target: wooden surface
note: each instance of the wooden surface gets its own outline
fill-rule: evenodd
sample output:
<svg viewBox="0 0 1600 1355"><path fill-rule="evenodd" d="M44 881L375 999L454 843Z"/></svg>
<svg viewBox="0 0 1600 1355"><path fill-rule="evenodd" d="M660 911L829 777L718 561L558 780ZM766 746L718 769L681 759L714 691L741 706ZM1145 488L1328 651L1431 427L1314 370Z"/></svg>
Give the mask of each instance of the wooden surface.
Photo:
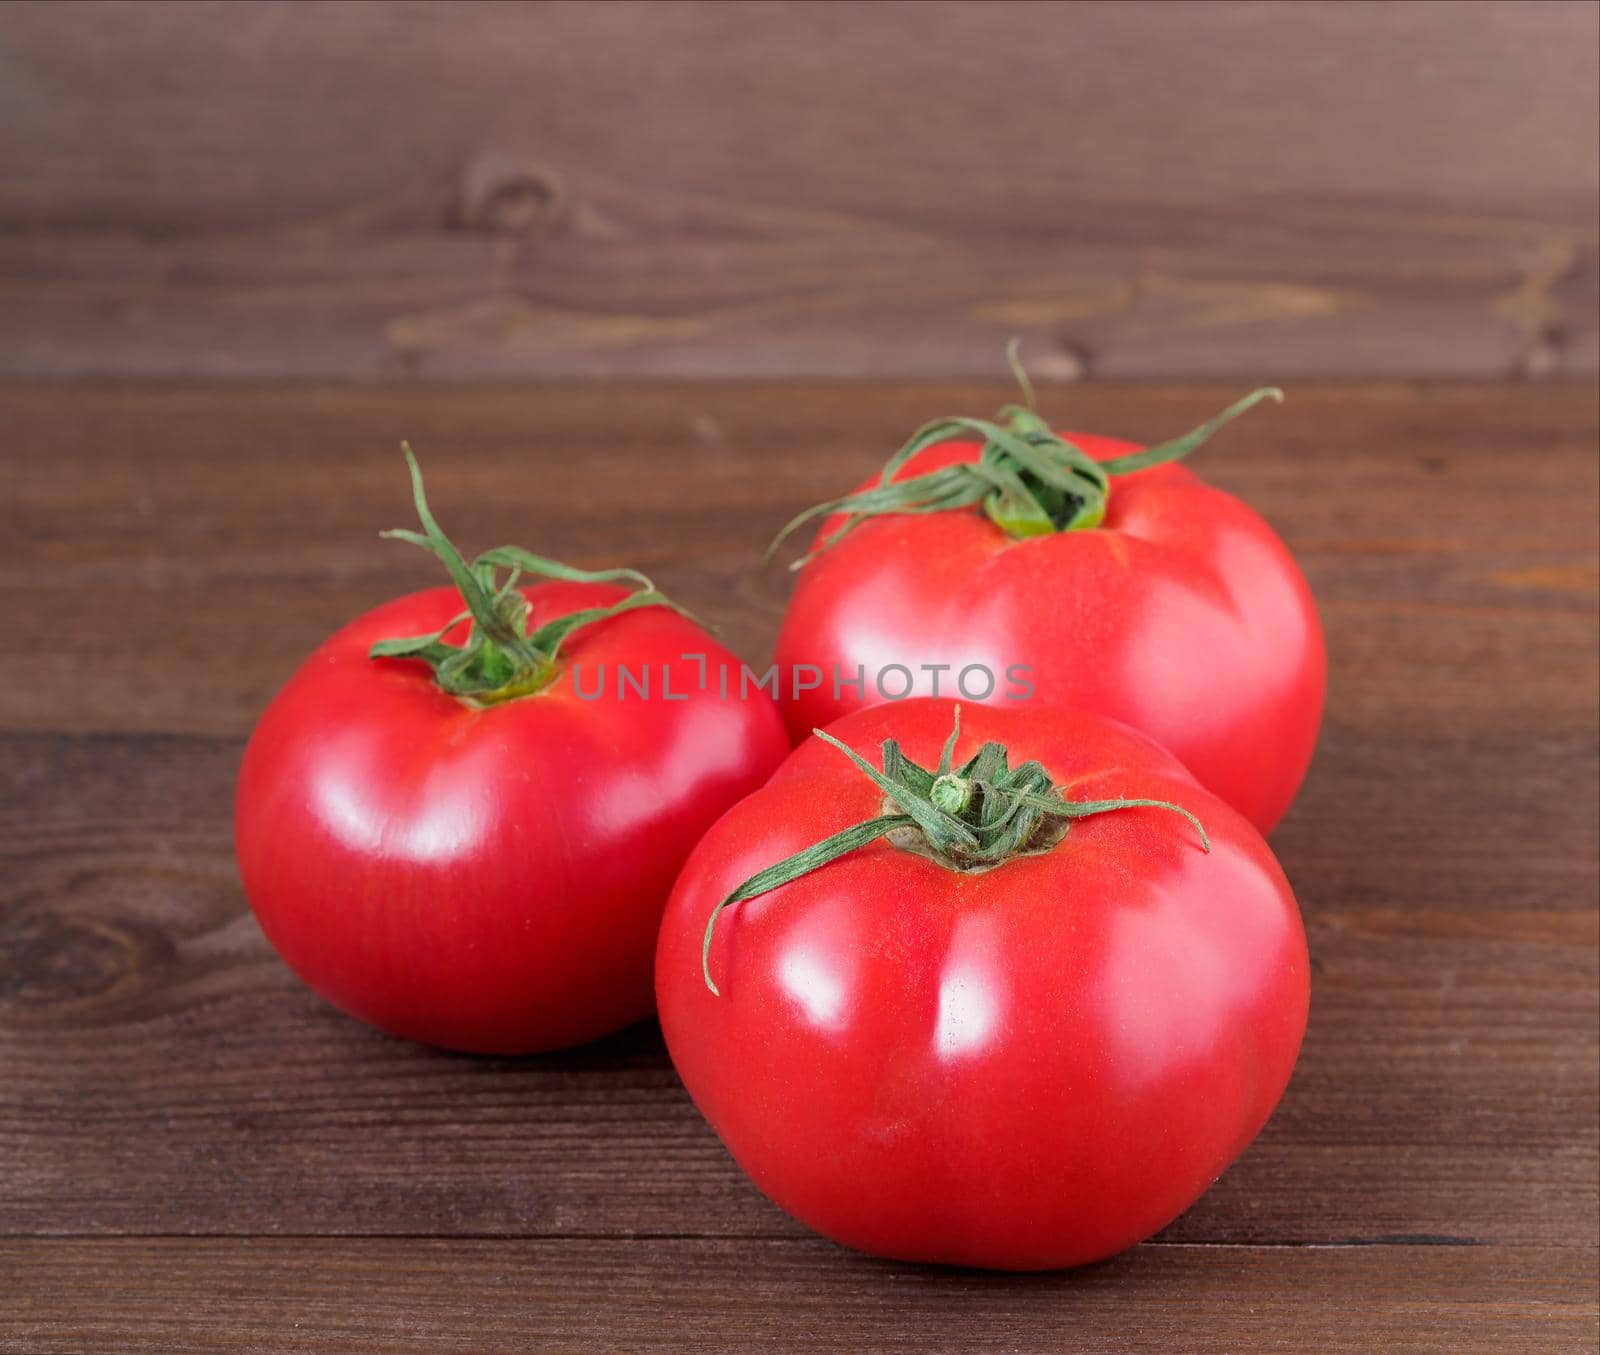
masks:
<svg viewBox="0 0 1600 1355"><path fill-rule="evenodd" d="M397 440L414 440L443 524L468 548L511 540L583 563L635 562L710 617L748 660L765 658L788 585L754 556L788 512L857 479L913 425L938 412L986 413L1007 394L998 386L732 385L449 390L0 388L0 631L0 1213L0 1350L15 1352L742 1349L1581 1352L1597 1349L1597 1101L1597 406L1588 386L1304 385L1200 454L1203 474L1257 502L1301 558L1324 609L1332 667L1328 720L1307 788L1273 839L1305 912L1314 962L1312 1021L1295 1081L1261 1139L1185 1217L1133 1253L1073 1274L1020 1278L891 1265L816 1240L754 1192L683 1095L652 1024L563 1055L517 1061L450 1056L382 1037L326 1008L277 962L246 910L231 858L228 802L244 736L270 694L328 629L398 590L434 581L426 558L372 533L410 519ZM1067 422L1141 438L1183 429L1221 404L1232 388L1098 386L1044 391L1043 408Z"/></svg>
<svg viewBox="0 0 1600 1355"><path fill-rule="evenodd" d="M870 376L1000 374L1004 339L1022 334L1038 368L1055 376L1513 375L1595 371L1599 8L1590 0L1347 3L422 5L261 3L5 4L0 22L0 376L458 377L463 375Z"/></svg>

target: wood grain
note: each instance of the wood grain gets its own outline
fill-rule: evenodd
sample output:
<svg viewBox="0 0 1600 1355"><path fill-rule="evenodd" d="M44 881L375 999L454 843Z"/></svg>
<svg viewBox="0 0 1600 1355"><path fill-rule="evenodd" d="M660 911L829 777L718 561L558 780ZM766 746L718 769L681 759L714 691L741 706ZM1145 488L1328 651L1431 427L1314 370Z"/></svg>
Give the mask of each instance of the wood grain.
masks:
<svg viewBox="0 0 1600 1355"><path fill-rule="evenodd" d="M1144 1352L1231 1355L1242 1350L1520 1355L1537 1351L1579 1355L1596 1349L1592 1307L1583 1296L1597 1281L1593 1254L1508 1248L1226 1248L1150 1246L1081 1272L1022 1278L875 1263L816 1242L627 1238L576 1242L292 1239L53 1242L24 1249L0 1243L0 1287L15 1299L0 1317L0 1350L55 1355L91 1349L158 1349L168 1355L255 1352L702 1350L917 1352ZM204 1305L195 1303L200 1276L207 1289Z"/></svg>
<svg viewBox="0 0 1600 1355"><path fill-rule="evenodd" d="M1178 4L302 4L270 3L8 4L0 38L0 376L457 377L465 375L884 376L996 373L1006 336L1025 335L1038 368L1058 376L1530 375L1596 370L1597 8L1588 3Z"/></svg>
<svg viewBox="0 0 1600 1355"><path fill-rule="evenodd" d="M634 564L721 624L728 644L750 661L766 661L789 586L783 569L758 569L759 552L790 513L859 483L920 423L939 413L989 414L1014 393L1004 385L697 384L469 389L197 389L0 387L0 528L23 547L0 558L0 599L11 643L0 647L0 728L244 733L291 670L333 628L397 592L441 582L438 566L422 553L374 535L414 518L397 444L409 437L430 477L430 493L445 527L473 549L513 540L580 565ZM1250 415L1201 456L1201 473L1256 504L1300 556L1334 633L1332 720L1457 734L1482 706L1484 669L1516 673L1495 727L1562 734L1593 709L1596 517L1595 393L1564 382L1521 394L1496 387L1383 384L1294 386L1286 405ZM1042 408L1062 422L1148 441L1189 429L1240 392L1238 386L1149 387L1043 387ZM83 681L113 654L118 681ZM144 642L154 632L171 632L165 650Z"/></svg>
<svg viewBox="0 0 1600 1355"><path fill-rule="evenodd" d="M300 987L273 956L248 914L232 870L229 803L239 744L191 737L8 736L0 744L5 905L0 917L0 1153L12 1168L0 1204L0 1234L222 1233L603 1234L695 1231L755 1237L804 1233L751 1189L683 1095L652 1025L570 1054L530 1060L461 1059L389 1039L343 1018ZM1594 896L1592 750L1566 750L1570 771L1553 783L1537 779L1544 748L1483 750L1507 782L1565 806L1542 820L1518 799L1479 850L1445 854L1430 846L1459 839L1489 776L1432 741L1367 770L1349 768L1349 742L1333 737L1312 786L1275 842L1306 913L1315 968L1311 1031L1290 1092L1258 1144L1168 1235L1179 1240L1332 1243L1421 1235L1468 1242L1565 1243L1593 1231L1597 1120ZM1425 768L1442 786L1465 781L1459 800L1367 836L1361 785L1374 773L1407 785ZM1327 864L1322 841L1343 844L1338 863L1373 857L1371 866Z"/></svg>
<svg viewBox="0 0 1600 1355"><path fill-rule="evenodd" d="M1006 394L997 385L839 384L440 389L23 387L2 389L0 649L0 1351L239 1350L779 1348L1580 1351L1595 1348L1594 1258L1600 1242L1600 985L1596 399L1590 388L1384 384L1309 386L1204 451L1201 472L1257 502L1300 554L1324 608L1332 667L1329 718L1307 788L1273 839L1308 920L1314 1006L1304 1054L1283 1104L1260 1139L1199 1203L1150 1245L1089 1272L1033 1280L887 1266L816 1241L751 1188L682 1093L652 1024L570 1053L521 1061L450 1056L386 1038L339 1015L301 988L274 957L248 913L232 865L228 802L245 733L273 689L326 630L395 591L434 581L429 560L371 533L409 517L397 439L417 442L440 519L470 547L514 539L585 564L636 562L718 621L746 658L765 657L788 581L753 567L760 544L792 508L857 480L910 427L937 411L987 412ZM1150 438L1187 426L1225 401L1229 388L1099 386L1044 390L1043 409L1085 426Z"/></svg>

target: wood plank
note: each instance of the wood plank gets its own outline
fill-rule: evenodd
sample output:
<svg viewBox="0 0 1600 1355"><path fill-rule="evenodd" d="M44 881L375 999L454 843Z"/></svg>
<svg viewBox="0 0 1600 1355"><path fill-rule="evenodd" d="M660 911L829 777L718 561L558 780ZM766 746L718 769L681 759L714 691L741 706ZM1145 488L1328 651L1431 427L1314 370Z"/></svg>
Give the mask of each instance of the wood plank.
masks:
<svg viewBox="0 0 1600 1355"><path fill-rule="evenodd" d="M651 1027L548 1061L460 1060L383 1039L323 1008L276 963L247 913L233 873L228 807L242 737L272 689L323 632L391 592L432 581L430 561L370 535L409 513L393 442L412 434L430 466L439 514L468 543L519 539L582 563L639 562L726 630L747 658L765 654L787 581L752 569L755 550L794 505L833 493L933 411L992 408L997 387L737 386L444 391L19 389L0 392L11 447L0 529L23 546L0 562L0 611L12 641L0 659L0 751L0 1147L13 1185L0 1200L0 1232L624 1232L699 1228L729 1236L796 1236L798 1229L754 1194L685 1100ZM1332 712L1308 788L1274 839L1307 914L1317 969L1312 1030L1296 1081L1266 1136L1168 1236L1192 1241L1334 1241L1415 1235L1540 1244L1591 1235L1596 1174L1596 469L1592 391L1314 386L1207 453L1206 471L1263 506L1302 556L1325 607L1333 664ZM1074 390L1070 409L1084 424L1152 437L1187 425L1223 402L1220 388Z"/></svg>
<svg viewBox="0 0 1600 1355"><path fill-rule="evenodd" d="M409 436L422 459L441 521L469 547L514 541L579 564L634 563L722 627L726 643L750 661L765 662L790 584L782 569L760 569L758 552L790 513L863 480L913 428L940 412L988 413L1013 393L1002 385L832 384L434 389L430 390L1 388L0 530L22 546L0 560L0 606L10 643L0 650L0 728L175 731L242 736L292 668L333 628L395 593L441 581L435 562L374 532L413 520L397 443ZM1460 738L1483 709L1483 673L1501 673L1494 728L1556 737L1591 726L1596 697L1597 410L1594 389L1563 384L1537 389L1391 384L1300 386L1284 406L1252 415L1199 455L1199 472L1257 504L1296 550L1324 608L1332 667L1332 719L1366 731L1397 725ZM1239 392L1235 386L1096 386L1043 389L1044 411L1079 426L1150 440L1193 426ZM111 667L117 681L83 681Z"/></svg>
<svg viewBox="0 0 1600 1355"><path fill-rule="evenodd" d="M14 1299L0 1314L0 1350L45 1355L108 1347L127 1352L364 1352L537 1349L542 1351L732 1349L889 1352L1108 1352L1369 1351L1578 1355L1595 1350L1595 1255L1578 1250L1473 1247L1239 1248L1148 1246L1099 1266L1051 1276L1011 1277L878 1263L814 1241L732 1242L666 1239L569 1241L202 1239L0 1244L0 1290Z"/></svg>
<svg viewBox="0 0 1600 1355"><path fill-rule="evenodd" d="M799 1235L802 1230L756 1195L686 1099L651 1024L585 1050L530 1061L451 1057L378 1035L326 1008L279 965L246 910L232 866L229 806L238 742L190 737L15 735L0 737L0 1160L7 1164L0 1233L705 1233L754 1237ZM1332 1242L1425 1234L1470 1241L1548 1243L1593 1237L1599 1132L1593 747L1555 749L1506 736L1468 746L1389 733L1380 759L1365 739L1334 733L1305 802L1278 840L1307 917L1314 963L1312 1022L1301 1063L1284 1103L1261 1140L1167 1236L1188 1241ZM1377 824L1373 787L1436 784L1437 794L1402 798L1392 821Z"/></svg>
<svg viewBox="0 0 1600 1355"><path fill-rule="evenodd" d="M35 376L935 375L993 372L1008 334L1028 336L1040 367L1057 375L1533 374L1596 370L1597 8L1569 3L925 5L298 5L7 5L0 40L0 374Z"/></svg>
<svg viewBox="0 0 1600 1355"><path fill-rule="evenodd" d="M470 546L515 539L586 564L634 561L726 627L736 649L763 658L788 585L753 568L755 551L789 511L860 477L905 430L937 411L987 411L1006 394L996 385L838 384L419 389L1 388L0 530L13 545L0 570L0 1030L0 1351L85 1350L818 1349L1593 1351L1600 1192L1600 802L1595 391L1391 383L1310 386L1205 453L1204 472L1262 506L1303 559L1324 607L1332 658L1331 713L1309 784L1273 840L1306 912L1315 972L1307 1046L1285 1101L1259 1141L1185 1217L1135 1253L1078 1273L1025 1279L889 1265L833 1249L759 1197L688 1102L651 1023L579 1051L525 1061L455 1057L385 1038L330 1010L287 974L249 917L232 865L228 802L243 738L263 701L316 639L365 605L434 577L428 561L370 534L409 516L394 443L416 440L443 520ZM1232 391L1089 386L1043 399L1082 424L1148 438L1190 425Z"/></svg>

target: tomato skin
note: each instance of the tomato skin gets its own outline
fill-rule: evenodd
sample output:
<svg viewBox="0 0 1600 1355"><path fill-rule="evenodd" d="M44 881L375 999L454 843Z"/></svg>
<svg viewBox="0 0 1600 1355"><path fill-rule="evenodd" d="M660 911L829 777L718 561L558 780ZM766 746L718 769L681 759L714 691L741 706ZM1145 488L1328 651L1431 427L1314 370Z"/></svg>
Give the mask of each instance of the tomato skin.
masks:
<svg viewBox="0 0 1600 1355"><path fill-rule="evenodd" d="M720 915L709 962L723 996L711 995L701 978L701 941L712 907L752 873L880 810L880 793L836 751L814 738L798 748L765 786L730 810L702 841L681 873L663 920L656 974L659 1015L672 1058L694 1100L754 1184L800 1221L848 1246L895 1259L1011 1269L1051 1269L1102 1259L1149 1236L1185 1210L1260 1131L1289 1079L1307 1019L1309 963L1300 915L1279 866L1257 832L1146 737L1089 713L965 706L958 762L988 738L1008 745L1012 764L1038 757L1075 799L1159 797L1195 812L1212 837L1209 856L1186 821L1164 809L1122 810L1076 821L1054 850L964 875L880 841ZM893 735L915 761L931 766L950 727L950 703L915 698L846 715L829 730L876 765L878 741Z"/></svg>
<svg viewBox="0 0 1600 1355"><path fill-rule="evenodd" d="M1314 600L1287 547L1253 510L1174 463L1113 478L1103 527L1014 541L976 510L868 518L802 569L777 642L784 712L794 738L878 699L871 677L885 664L903 663L918 677L915 694L986 699L954 689L961 666L981 663L997 676L990 704L1015 705L1005 674L1011 664L1029 664L1030 700L1096 711L1146 732L1170 749L1209 787L1267 833L1288 809L1308 767L1321 718L1326 679L1324 642ZM927 448L896 479L979 457L978 443L948 442ZM1064 434L1099 461L1137 451L1138 445L1086 434ZM813 665L824 674L819 685L794 695L796 665ZM831 681L836 664L848 682L865 665L866 692ZM937 694L921 663L950 663ZM825 521L817 541L842 521ZM885 686L898 695L898 674Z"/></svg>
<svg viewBox="0 0 1600 1355"><path fill-rule="evenodd" d="M660 606L635 610L571 633L552 683L533 696L478 709L442 692L425 664L366 656L375 640L431 632L462 610L460 594L442 587L396 599L348 624L312 654L268 707L246 749L236 799L236 845L245 891L269 940L306 983L338 1007L395 1035L475 1052L527 1053L579 1044L651 1015L651 968L657 923L676 871L704 830L728 805L760 783L789 749L777 708L762 694L745 701L716 699L716 664L739 664L692 622ZM627 591L610 585L545 583L525 588L533 626L583 607L615 603ZM650 670L651 700L616 696L618 665ZM574 666L591 696L603 666L605 696L582 701L573 688ZM699 666L685 654L704 654L713 677L708 692L699 691ZM670 690L688 699L661 700L662 664L671 671Z"/></svg>

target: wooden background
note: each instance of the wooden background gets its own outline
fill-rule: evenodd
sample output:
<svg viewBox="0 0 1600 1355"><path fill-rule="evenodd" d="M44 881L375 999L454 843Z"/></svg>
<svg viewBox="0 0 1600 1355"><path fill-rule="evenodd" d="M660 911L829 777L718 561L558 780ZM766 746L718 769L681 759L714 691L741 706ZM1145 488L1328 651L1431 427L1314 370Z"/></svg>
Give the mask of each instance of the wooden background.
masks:
<svg viewBox="0 0 1600 1355"><path fill-rule="evenodd" d="M993 5L0 4L0 999L0 1350L7 1354L584 1350L1583 1352L1600 1350L1600 458L1597 454L1597 5L1522 3ZM435 574L421 554L373 537L411 516L397 442L417 444L441 520L468 548L513 539L581 565L638 564L764 663L789 586L755 556L795 507L838 493L930 415L991 411L1008 335L1022 335L1048 417L1145 440L1186 428L1262 378L1291 379L1289 402L1232 427L1199 469L1261 508L1306 567L1329 633L1329 714L1306 790L1272 838L1305 913L1314 964L1312 1020L1296 1078L1260 1140L1185 1217L1126 1256L1069 1274L1022 1278L876 1263L815 1238L756 1194L685 1097L651 1023L581 1050L524 1061L455 1057L385 1038L328 1009L279 964L250 916L233 867L229 806L243 740L273 691L332 627Z"/></svg>
<svg viewBox="0 0 1600 1355"><path fill-rule="evenodd" d="M900 376L998 373L1004 338L1020 333L1039 372L1056 377L1395 375L1510 376L1596 370L1597 6L1590 0L1419 3L1059 4L5 4L0 22L0 377Z"/></svg>
<svg viewBox="0 0 1600 1355"><path fill-rule="evenodd" d="M522 538L578 563L640 562L752 660L768 652L789 583L754 566L759 547L793 509L846 481L932 410L990 410L1005 388L858 383L458 389L26 387L0 392L10 477L0 493L0 770L0 1350L11 1352L747 1349L844 1350L1583 1352L1597 1349L1600 1140L1596 550L1596 400L1584 386L1310 384L1206 450L1206 474L1261 506L1302 561L1325 616L1331 663L1328 717L1306 789L1272 838L1306 916L1314 969L1311 1026L1294 1082L1263 1136L1193 1209L1153 1242L1102 1266L1045 1278L988 1276L872 1262L815 1238L756 1194L685 1097L652 1023L565 1055L519 1060L455 1057L383 1037L325 1006L279 964L248 912L233 865L229 801L244 739L268 696L331 628L398 591L437 581L426 556L372 534L409 516L398 434L433 450L432 500L465 548ZM1220 404L1220 388L1091 385L1045 391L1045 408L1146 439L1192 424Z"/></svg>

